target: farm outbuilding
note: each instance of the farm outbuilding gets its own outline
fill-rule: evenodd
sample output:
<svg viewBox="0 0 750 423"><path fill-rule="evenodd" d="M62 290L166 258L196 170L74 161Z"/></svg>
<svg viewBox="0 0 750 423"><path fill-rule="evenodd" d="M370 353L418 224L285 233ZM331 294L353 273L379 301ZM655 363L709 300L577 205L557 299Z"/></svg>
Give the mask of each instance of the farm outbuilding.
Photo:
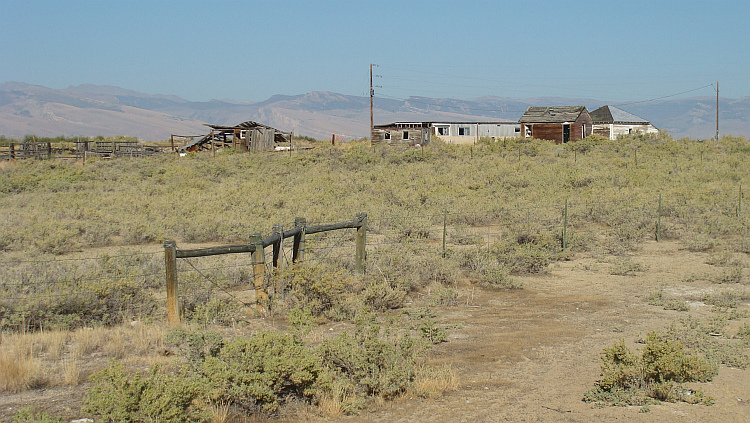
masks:
<svg viewBox="0 0 750 423"><path fill-rule="evenodd" d="M529 107L519 121L521 128L522 136L528 138L534 138L553 141L559 143L581 140L592 133L592 119L585 106L557 106L555 107Z"/></svg>
<svg viewBox="0 0 750 423"><path fill-rule="evenodd" d="M375 125L373 131L372 143L386 143L392 145L425 145L429 143L430 139L430 129L429 122L396 122L391 124L381 125Z"/></svg>
<svg viewBox="0 0 750 423"><path fill-rule="evenodd" d="M231 148L242 151L273 151L276 145L282 143L291 143L292 139L292 134L252 121L247 121L234 126L226 126L207 124L211 129L210 133L200 138L194 140L178 148L178 152L190 152L223 148Z"/></svg>
<svg viewBox="0 0 750 423"><path fill-rule="evenodd" d="M593 133L604 136L611 140L615 140L620 136L636 133L643 134L655 134L660 131L648 121L635 115L613 106L605 105L595 110L590 113L593 123Z"/></svg>
<svg viewBox="0 0 750 423"><path fill-rule="evenodd" d="M426 145L430 140L434 136L450 144L475 144L481 137L490 137L494 139L516 137L520 135L520 123L509 121L479 122L443 122L397 122L385 125L375 125L373 142L385 142L393 145L397 144L414 145Z"/></svg>

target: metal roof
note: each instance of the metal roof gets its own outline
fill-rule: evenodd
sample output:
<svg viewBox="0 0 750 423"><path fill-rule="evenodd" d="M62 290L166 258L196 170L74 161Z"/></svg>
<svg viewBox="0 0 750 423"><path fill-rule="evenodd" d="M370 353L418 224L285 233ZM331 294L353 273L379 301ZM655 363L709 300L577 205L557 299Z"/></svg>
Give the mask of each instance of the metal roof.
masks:
<svg viewBox="0 0 750 423"><path fill-rule="evenodd" d="M593 123L622 123L645 124L649 124L650 122L635 115L613 106L605 105L595 110L590 113Z"/></svg>
<svg viewBox="0 0 750 423"><path fill-rule="evenodd" d="M529 107L524 114L518 121L522 123L553 123L572 122L576 121L581 114L586 110L585 106L555 106L553 107Z"/></svg>

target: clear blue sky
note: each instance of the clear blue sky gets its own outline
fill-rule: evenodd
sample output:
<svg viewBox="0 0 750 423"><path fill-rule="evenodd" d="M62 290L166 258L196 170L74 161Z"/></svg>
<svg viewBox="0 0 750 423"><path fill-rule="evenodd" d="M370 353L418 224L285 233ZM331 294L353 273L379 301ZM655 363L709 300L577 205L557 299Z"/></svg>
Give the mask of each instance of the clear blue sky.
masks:
<svg viewBox="0 0 750 423"><path fill-rule="evenodd" d="M750 95L750 0L688 1L436 1L282 1L105 0L79 1L0 0L0 82L17 81L57 88L86 83L117 86L153 94L174 94L190 100L230 99L262 101L275 94L301 94L313 91L329 91L354 95L368 95L368 64L376 62L376 95L403 98L413 96L472 98L488 95L518 98L549 96L581 97L616 102L644 100L691 91L680 96L714 96L714 82L719 80L721 97L738 98Z"/></svg>

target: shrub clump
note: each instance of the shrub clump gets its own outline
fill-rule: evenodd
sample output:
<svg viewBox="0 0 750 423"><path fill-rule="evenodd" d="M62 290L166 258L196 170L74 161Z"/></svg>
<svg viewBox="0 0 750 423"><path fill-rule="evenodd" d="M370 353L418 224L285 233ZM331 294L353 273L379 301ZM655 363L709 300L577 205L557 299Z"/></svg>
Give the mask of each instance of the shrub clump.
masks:
<svg viewBox="0 0 750 423"><path fill-rule="evenodd" d="M718 365L702 357L686 352L682 344L652 331L647 337L646 345L640 355L633 353L622 340L616 343L612 347L604 349L601 359L601 378L594 388L585 393L583 400L599 406L615 405L619 406L632 405L648 405L660 401L675 402L680 401L710 405L714 402L700 391L685 389L682 384L688 382L708 382L718 373Z"/></svg>
<svg viewBox="0 0 750 423"><path fill-rule="evenodd" d="M200 378L188 371L183 371L176 374L161 371L160 367L154 366L145 376L139 373L131 374L126 371L122 363L114 361L110 366L92 376L94 386L90 388L84 401L82 411L89 412L101 417L104 421L119 422L146 422L150 421L171 422L204 422L208 415L199 407L193 401L201 396L202 388Z"/></svg>

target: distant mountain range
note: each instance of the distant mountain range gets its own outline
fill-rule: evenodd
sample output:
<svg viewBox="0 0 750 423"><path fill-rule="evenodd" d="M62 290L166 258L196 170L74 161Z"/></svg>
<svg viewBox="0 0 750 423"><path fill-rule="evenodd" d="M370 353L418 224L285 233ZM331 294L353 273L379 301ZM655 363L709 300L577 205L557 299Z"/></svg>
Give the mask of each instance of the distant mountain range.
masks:
<svg viewBox="0 0 750 423"><path fill-rule="evenodd" d="M312 92L294 96L277 95L258 103L213 100L206 102L194 102L170 95L151 95L112 86L82 85L59 90L18 82L0 83L0 135L13 138L33 134L39 136L108 136L121 135L134 136L144 141L169 139L170 134L189 135L205 134L209 129L203 124L233 125L250 119L282 130L326 140L335 134L346 139L369 136L369 97L352 96L328 92ZM643 118L677 138L685 137L705 139L715 135L715 98L707 97L654 101L620 105L597 100L581 98L544 98L515 99L496 97L484 97L467 100L410 97L405 100L376 98L374 102L375 125L401 121L457 121L518 120L528 106L584 105L591 111L605 104L611 104ZM739 99L720 98L720 133L750 137L750 95Z"/></svg>

